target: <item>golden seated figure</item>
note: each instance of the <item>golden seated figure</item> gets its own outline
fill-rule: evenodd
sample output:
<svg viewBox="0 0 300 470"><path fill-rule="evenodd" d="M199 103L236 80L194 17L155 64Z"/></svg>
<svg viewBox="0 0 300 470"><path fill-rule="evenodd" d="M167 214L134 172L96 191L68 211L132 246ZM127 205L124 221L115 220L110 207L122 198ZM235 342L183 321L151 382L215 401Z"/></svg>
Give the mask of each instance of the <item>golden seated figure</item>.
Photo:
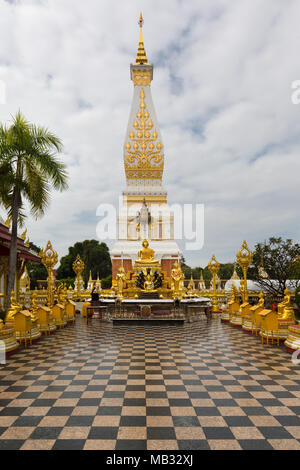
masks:
<svg viewBox="0 0 300 470"><path fill-rule="evenodd" d="M279 321L295 321L295 317L294 310L291 305L291 293L287 287L285 291L285 296L283 302L278 305L278 317Z"/></svg>
<svg viewBox="0 0 300 470"><path fill-rule="evenodd" d="M145 283L144 284L144 290L148 291L152 291L154 290L153 275L149 273L150 274L147 274Z"/></svg>
<svg viewBox="0 0 300 470"><path fill-rule="evenodd" d="M10 307L7 312L6 317L6 323L14 322L14 318L16 314L20 312L22 310L22 306L19 304L17 302L15 298L15 292L13 291L11 291L10 303Z"/></svg>
<svg viewBox="0 0 300 470"><path fill-rule="evenodd" d="M158 260L154 259L154 250L149 247L149 242L146 240L144 240L142 246L143 244L143 248L138 252L138 258L136 262L136 264L158 264L159 262Z"/></svg>

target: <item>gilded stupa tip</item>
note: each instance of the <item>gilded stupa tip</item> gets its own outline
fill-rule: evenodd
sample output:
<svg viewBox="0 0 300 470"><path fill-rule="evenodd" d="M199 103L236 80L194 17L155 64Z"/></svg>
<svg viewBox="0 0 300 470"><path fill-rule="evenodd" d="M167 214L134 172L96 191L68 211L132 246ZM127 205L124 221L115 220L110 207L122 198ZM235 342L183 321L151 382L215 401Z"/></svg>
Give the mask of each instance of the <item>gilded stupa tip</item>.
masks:
<svg viewBox="0 0 300 470"><path fill-rule="evenodd" d="M140 33L138 49L136 60L136 64L142 64L140 65L147 64L148 64L148 60L146 54L143 38L143 33L142 29L144 24L144 21L142 13L140 13L140 17L138 23L140 27Z"/></svg>

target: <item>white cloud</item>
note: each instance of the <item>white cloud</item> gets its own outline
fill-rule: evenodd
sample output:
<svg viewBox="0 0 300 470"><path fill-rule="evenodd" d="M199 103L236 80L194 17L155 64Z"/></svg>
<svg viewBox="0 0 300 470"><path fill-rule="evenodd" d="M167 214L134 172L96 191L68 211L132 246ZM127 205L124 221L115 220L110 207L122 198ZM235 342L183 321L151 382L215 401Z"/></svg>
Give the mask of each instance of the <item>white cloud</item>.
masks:
<svg viewBox="0 0 300 470"><path fill-rule="evenodd" d="M300 107L291 104L291 82L300 78L298 40L300 6L298 1L262 0L227 1L223 0L188 1L174 0L155 1L61 0L7 2L0 0L0 78L6 82L6 105L0 105L0 121L7 121L20 108L29 120L47 126L63 139L65 146L64 158L69 168L70 190L62 194L53 193L51 206L45 217L38 222L29 219L27 224L32 241L44 246L49 238L62 257L75 241L96 237L96 208L100 202L116 202L125 184L122 149L132 96L129 65L135 58L138 39L137 18L141 9L145 17L144 38L148 57L154 64L153 98L162 130L166 153L165 185L168 190L170 202L206 203L205 248L199 253L186 253L186 259L191 265L206 264L212 253L221 261L232 260L245 237L251 246L275 234L299 239L299 179Z"/></svg>

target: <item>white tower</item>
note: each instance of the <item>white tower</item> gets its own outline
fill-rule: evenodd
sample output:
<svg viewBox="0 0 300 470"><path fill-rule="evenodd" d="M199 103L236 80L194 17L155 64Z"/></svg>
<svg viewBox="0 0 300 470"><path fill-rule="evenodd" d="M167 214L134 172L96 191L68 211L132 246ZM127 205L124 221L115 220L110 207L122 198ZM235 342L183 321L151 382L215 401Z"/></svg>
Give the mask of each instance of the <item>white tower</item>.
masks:
<svg viewBox="0 0 300 470"><path fill-rule="evenodd" d="M134 85L134 93L124 147L124 163L127 185L123 195L123 205L118 218L118 240L111 251L113 270L113 279L115 279L119 267L123 264L126 271L131 270L137 258L143 240L147 239L155 253L155 258L161 262L163 270L170 276L173 264L181 255L178 245L174 240L174 218L167 204L167 193L163 187L162 181L164 166L164 147L151 95L151 82L153 78L153 65L148 63L143 40L143 20L142 13L139 20L140 30L139 46L135 64L131 64L131 79Z"/></svg>

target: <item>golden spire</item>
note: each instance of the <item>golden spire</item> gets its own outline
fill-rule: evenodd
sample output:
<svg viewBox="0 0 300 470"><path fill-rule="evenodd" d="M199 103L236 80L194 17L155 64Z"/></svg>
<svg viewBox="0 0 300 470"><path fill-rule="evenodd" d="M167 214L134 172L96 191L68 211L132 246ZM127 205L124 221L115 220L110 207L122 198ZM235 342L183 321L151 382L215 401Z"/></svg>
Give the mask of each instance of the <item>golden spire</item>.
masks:
<svg viewBox="0 0 300 470"><path fill-rule="evenodd" d="M143 34L142 30L144 22L143 17L141 12L140 17L138 23L140 27L140 33L138 50L136 60L136 64L142 64L140 65L147 64L148 64L148 60L146 54L145 48L144 47Z"/></svg>

